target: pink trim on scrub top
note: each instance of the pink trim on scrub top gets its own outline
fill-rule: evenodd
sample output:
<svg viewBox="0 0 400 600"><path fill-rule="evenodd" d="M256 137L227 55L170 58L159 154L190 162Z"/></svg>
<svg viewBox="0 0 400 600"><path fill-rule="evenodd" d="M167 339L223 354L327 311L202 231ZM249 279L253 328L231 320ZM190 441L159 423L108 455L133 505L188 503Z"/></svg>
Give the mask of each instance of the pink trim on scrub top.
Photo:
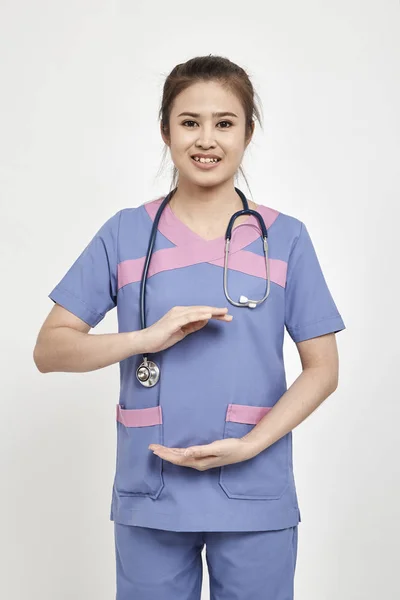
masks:
<svg viewBox="0 0 400 600"><path fill-rule="evenodd" d="M245 405L233 404L229 404L227 410L226 417L226 421L238 422L239 423L256 424L270 411L272 407L261 407Z"/></svg>
<svg viewBox="0 0 400 600"><path fill-rule="evenodd" d="M148 426L162 424L162 415L161 406L157 406L148 408L136 409L122 409L120 404L116 404L116 415L117 421L121 422L126 427L135 427Z"/></svg>
<svg viewBox="0 0 400 600"><path fill-rule="evenodd" d="M157 406L148 408L136 409L124 409L120 404L116 404L116 416L117 420L127 427L133 427L148 426L162 424L162 415L161 406ZM235 404L228 404L226 416L226 421L251 424L256 424L270 411L272 407L264 407Z"/></svg>
<svg viewBox="0 0 400 600"><path fill-rule="evenodd" d="M148 277L160 272L206 262L223 267L224 265L225 240L224 235L214 240L204 240L178 219L167 204L158 224L158 231L177 246L161 249L153 253L148 272ZM256 217L250 215L246 222L239 225L233 229L229 255L228 268L265 279L266 275L265 260L264 256L242 249L258 238L261 231ZM141 280L145 257L135 259L128 259L118 264L118 289L130 283L136 282ZM282 260L269 258L271 281L284 288L286 284L287 262ZM260 205L257 209L263 217L268 229L280 213L276 210ZM163 198L144 205L152 221Z"/></svg>

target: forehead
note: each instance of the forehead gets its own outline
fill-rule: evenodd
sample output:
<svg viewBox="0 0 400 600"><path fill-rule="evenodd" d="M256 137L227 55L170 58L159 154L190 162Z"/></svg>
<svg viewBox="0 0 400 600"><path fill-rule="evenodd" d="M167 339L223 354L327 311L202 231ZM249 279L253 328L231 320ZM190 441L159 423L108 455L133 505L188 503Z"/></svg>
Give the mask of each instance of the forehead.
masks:
<svg viewBox="0 0 400 600"><path fill-rule="evenodd" d="M175 99L171 108L171 116L186 111L195 112L208 117L212 112L223 111L227 111L235 113L239 117L244 115L244 110L238 97L230 89L215 81L207 82L196 82L180 93Z"/></svg>

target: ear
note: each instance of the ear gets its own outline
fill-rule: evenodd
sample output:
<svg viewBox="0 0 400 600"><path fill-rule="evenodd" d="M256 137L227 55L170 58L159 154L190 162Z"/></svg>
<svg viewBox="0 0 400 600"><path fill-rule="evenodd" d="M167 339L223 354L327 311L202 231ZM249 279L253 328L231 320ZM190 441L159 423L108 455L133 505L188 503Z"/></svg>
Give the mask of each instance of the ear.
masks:
<svg viewBox="0 0 400 600"><path fill-rule="evenodd" d="M169 138L168 138L163 129L163 126L161 121L160 124L160 132L163 140L165 144L169 146L170 144Z"/></svg>
<svg viewBox="0 0 400 600"><path fill-rule="evenodd" d="M251 131L248 138L246 140L245 145L246 149L248 145L252 139L253 133L254 135L255 124L254 120L252 120L251 125Z"/></svg>

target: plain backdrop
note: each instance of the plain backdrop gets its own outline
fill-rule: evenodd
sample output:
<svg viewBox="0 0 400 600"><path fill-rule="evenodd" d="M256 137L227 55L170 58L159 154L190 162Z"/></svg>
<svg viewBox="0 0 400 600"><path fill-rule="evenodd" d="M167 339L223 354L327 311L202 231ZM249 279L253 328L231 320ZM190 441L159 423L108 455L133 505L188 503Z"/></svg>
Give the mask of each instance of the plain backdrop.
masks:
<svg viewBox="0 0 400 600"><path fill-rule="evenodd" d="M39 373L31 357L38 332L53 303L47 296L102 224L119 209L137 205L168 193L172 171L170 157L159 175L163 145L157 119L164 79L175 65L197 55L224 55L246 69L262 102L265 130L258 128L243 161L251 192L241 177L238 185L249 198L306 222L327 281L347 329L337 335L340 360L340 387L307 419L294 430L294 469L302 517L295 584L295 600L372 600L398 597L399 532L399 327L398 323L399 207L399 1L317 0L201 3L177 2L0 0L0 131L1 356L0 507L1 519L0 596L9 600L109 600L115 597L115 565L113 525L109 518L116 449L115 405L119 394L119 365L88 373ZM295 345L285 333L285 359L289 386L302 370ZM115 309L91 333L117 332ZM202 600L209 599L208 574L205 567Z"/></svg>

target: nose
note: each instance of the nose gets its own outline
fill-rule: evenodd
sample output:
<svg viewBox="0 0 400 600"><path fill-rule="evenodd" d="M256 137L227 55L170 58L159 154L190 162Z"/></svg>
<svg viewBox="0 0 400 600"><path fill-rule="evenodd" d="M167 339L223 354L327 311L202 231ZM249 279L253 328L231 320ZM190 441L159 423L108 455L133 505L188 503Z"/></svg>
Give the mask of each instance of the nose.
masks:
<svg viewBox="0 0 400 600"><path fill-rule="evenodd" d="M215 141L213 133L213 125L208 126L203 126L199 128L198 137L196 144L196 146L200 146L204 148L215 147Z"/></svg>

